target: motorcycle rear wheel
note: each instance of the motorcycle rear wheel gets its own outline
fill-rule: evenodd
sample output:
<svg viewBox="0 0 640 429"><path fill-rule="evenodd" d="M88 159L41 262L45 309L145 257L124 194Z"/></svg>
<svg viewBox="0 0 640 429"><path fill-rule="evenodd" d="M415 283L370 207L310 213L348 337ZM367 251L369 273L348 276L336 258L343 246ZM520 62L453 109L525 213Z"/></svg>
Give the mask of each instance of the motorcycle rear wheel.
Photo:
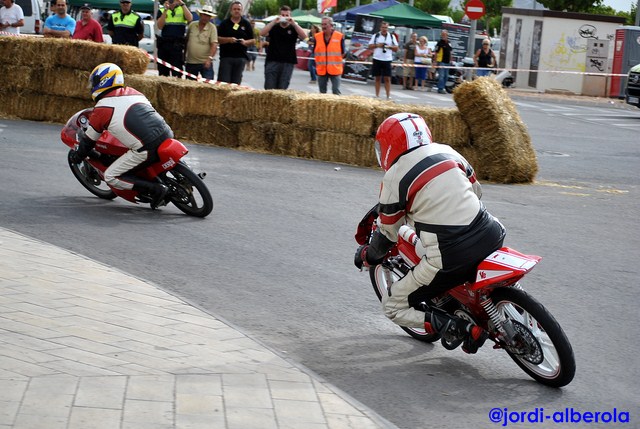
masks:
<svg viewBox="0 0 640 429"><path fill-rule="evenodd" d="M79 164L73 163L70 158L72 150L69 150L68 163L73 174L76 178L89 192L102 199L112 200L117 196L113 191L102 179L98 171L90 164L86 160Z"/></svg>
<svg viewBox="0 0 640 429"><path fill-rule="evenodd" d="M514 288L499 288L494 291L491 297L499 313L509 319L515 321L518 328L526 329L523 341L529 351L522 353L516 353L505 349L510 356L522 370L538 382L553 387L561 387L570 383L574 378L576 367L573 350L568 338L559 324L543 305L525 291ZM535 340L526 341L529 333Z"/></svg>
<svg viewBox="0 0 640 429"><path fill-rule="evenodd" d="M382 298L382 294L386 292L388 287L386 274L390 274L393 281L392 283L397 281L401 278L393 272L389 272L390 270L382 265L377 265L369 268L370 278L374 291L381 302ZM416 328L400 327L408 334L415 339L425 342L431 343L439 340L440 336L437 334L429 334L423 329Z"/></svg>
<svg viewBox="0 0 640 429"><path fill-rule="evenodd" d="M165 183L169 188L168 199L180 210L188 215L203 218L210 214L213 208L213 199L207 187L199 176L195 173L185 164L180 161L172 170L168 171L162 176Z"/></svg>

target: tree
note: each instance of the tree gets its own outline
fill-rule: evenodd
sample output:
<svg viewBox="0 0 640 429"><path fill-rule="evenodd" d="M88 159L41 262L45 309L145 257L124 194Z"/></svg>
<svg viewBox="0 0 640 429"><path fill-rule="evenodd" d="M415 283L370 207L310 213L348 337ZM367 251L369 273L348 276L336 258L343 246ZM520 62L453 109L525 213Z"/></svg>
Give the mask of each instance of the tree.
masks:
<svg viewBox="0 0 640 429"><path fill-rule="evenodd" d="M491 28L497 28L498 32L500 31L500 25L502 14L502 7L511 7L513 3L513 0L483 0L485 7L486 14L482 19L485 28L487 32L487 34L491 35Z"/></svg>
<svg viewBox="0 0 640 429"><path fill-rule="evenodd" d="M265 17L279 13L280 4L278 0L254 0L251 4L249 13L253 17Z"/></svg>
<svg viewBox="0 0 640 429"><path fill-rule="evenodd" d="M430 14L443 15L447 15L449 0L415 0L414 5L417 8L425 12Z"/></svg>
<svg viewBox="0 0 640 429"><path fill-rule="evenodd" d="M542 5L554 11L581 12L589 12L593 7L597 7L602 5L602 0L538 0Z"/></svg>

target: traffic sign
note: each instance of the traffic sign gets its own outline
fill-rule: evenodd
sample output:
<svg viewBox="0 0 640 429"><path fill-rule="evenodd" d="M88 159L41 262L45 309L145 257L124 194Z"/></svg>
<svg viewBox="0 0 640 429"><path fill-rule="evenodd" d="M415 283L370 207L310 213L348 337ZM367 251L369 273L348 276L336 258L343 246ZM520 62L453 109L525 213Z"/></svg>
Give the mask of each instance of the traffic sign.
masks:
<svg viewBox="0 0 640 429"><path fill-rule="evenodd" d="M465 12L468 18L472 20L476 20L480 18L485 15L485 7L484 3L480 0L469 0L465 7Z"/></svg>

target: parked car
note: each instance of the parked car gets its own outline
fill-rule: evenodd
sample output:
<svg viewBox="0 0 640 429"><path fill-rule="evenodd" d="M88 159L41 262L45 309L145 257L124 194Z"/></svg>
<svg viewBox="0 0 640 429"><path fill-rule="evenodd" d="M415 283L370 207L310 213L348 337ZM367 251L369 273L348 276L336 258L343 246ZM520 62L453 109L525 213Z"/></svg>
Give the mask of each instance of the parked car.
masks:
<svg viewBox="0 0 640 429"><path fill-rule="evenodd" d="M625 97L626 103L634 105L640 109L640 63L630 69L628 75L627 82L625 90Z"/></svg>
<svg viewBox="0 0 640 429"><path fill-rule="evenodd" d="M21 7L24 15L24 26L20 28L20 34L40 34L42 30L44 23L42 20L42 9L39 0L16 0L15 3Z"/></svg>

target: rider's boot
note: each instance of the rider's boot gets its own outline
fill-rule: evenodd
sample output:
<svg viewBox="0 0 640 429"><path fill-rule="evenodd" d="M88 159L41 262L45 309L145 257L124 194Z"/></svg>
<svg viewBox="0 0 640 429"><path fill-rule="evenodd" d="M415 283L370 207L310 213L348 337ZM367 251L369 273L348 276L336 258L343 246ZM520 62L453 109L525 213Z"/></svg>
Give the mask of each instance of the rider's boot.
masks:
<svg viewBox="0 0 640 429"><path fill-rule="evenodd" d="M430 308L425 310L425 332L432 334L438 334L442 337L452 341L456 339L464 339L462 349L467 353L473 354L482 346L488 337L488 333L484 329L461 318L453 316L438 308Z"/></svg>
<svg viewBox="0 0 640 429"><path fill-rule="evenodd" d="M465 339L462 345L462 350L467 353L471 354L475 354L488 338L488 332L480 327L476 325L472 325L468 335Z"/></svg>
<svg viewBox="0 0 640 429"><path fill-rule="evenodd" d="M168 188L164 185L157 183L150 182L138 179L134 185L132 190L146 194L148 194L151 198L150 204L152 209L156 209L164 200L168 192Z"/></svg>

